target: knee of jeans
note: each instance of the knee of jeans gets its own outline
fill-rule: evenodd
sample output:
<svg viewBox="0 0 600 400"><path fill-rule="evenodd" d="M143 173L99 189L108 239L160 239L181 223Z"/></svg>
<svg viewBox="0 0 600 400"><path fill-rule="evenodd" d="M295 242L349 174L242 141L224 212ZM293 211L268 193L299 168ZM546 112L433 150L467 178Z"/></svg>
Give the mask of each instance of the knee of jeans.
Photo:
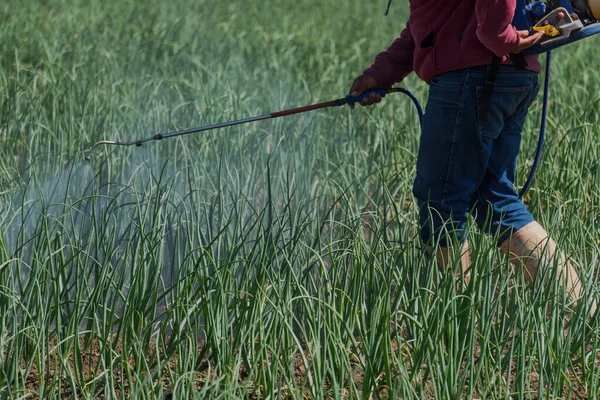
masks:
<svg viewBox="0 0 600 400"><path fill-rule="evenodd" d="M498 243L501 243L515 231L535 220L531 214L518 199L508 204L496 204L482 201L474 203L471 213L474 217L477 224L481 231L497 238Z"/></svg>

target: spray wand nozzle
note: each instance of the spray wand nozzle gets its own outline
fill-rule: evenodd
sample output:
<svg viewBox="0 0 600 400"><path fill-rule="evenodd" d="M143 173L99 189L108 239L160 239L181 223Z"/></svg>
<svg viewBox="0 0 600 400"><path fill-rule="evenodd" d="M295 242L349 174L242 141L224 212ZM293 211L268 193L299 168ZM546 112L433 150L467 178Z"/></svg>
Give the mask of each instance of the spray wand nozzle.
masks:
<svg viewBox="0 0 600 400"><path fill-rule="evenodd" d="M167 133L156 134L150 137L127 142L111 141L99 141L93 145L85 158L90 163L94 151L98 146L103 145L130 146L134 145L140 147L145 142L158 140L216 129L249 123L268 119L272 119L332 107L337 107L345 105L352 105L356 103L360 103L362 100L371 96L371 94L376 93L382 97L392 93L403 93L411 98L417 108L420 124L422 120L423 111L415 95L403 88L396 88L382 89L381 88L368 90L358 96L353 96L349 95L343 98L330 101L272 113L264 115L232 121L211 125Z"/></svg>

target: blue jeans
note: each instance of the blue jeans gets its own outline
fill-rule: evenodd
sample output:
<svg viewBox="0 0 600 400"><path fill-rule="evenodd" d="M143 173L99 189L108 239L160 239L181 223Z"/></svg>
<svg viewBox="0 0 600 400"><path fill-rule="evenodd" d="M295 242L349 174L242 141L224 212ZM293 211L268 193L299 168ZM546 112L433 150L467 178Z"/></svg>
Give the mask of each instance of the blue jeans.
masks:
<svg viewBox="0 0 600 400"><path fill-rule="evenodd" d="M481 230L492 235L498 235L500 244L511 234L534 220L518 196L514 183L522 129L528 110L538 91L538 77L535 73L504 65L500 67L490 105L484 117L481 101L485 87L487 66L470 68L440 74L432 80L421 135L416 177L413 188L420 210L421 239L426 243L446 246L451 241L463 241L465 234L465 225L468 213L472 214Z"/></svg>

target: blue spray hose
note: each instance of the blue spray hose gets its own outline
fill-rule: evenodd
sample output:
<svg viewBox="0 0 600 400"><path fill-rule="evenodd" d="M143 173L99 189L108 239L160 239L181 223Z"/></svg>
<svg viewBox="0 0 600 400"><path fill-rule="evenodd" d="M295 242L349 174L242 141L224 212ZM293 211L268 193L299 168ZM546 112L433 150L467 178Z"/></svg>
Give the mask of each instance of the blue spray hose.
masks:
<svg viewBox="0 0 600 400"><path fill-rule="evenodd" d="M550 75L552 56L552 52L548 50L547 54L544 87L544 92L542 114L540 129L540 134L537 147L535 159L530 173L525 184L519 193L519 198L522 198L526 194L532 183L536 172L538 168L542 153L545 136L547 118L547 114L549 103L549 93Z"/></svg>
<svg viewBox="0 0 600 400"><path fill-rule="evenodd" d="M402 88L394 88L396 92L402 93L406 95L411 99L417 110L420 126L422 129L424 111L423 110L421 105L417 97L410 91L406 89Z"/></svg>
<svg viewBox="0 0 600 400"><path fill-rule="evenodd" d="M350 104L359 103L364 99L369 97L373 93L379 94L382 98L391 93L401 93L407 95L412 101L416 108L418 114L420 126L422 127L423 118L424 112L420 103L417 97L410 91L406 89L398 87L394 87L389 89L372 89L367 91L360 95L355 97L348 95L345 100L344 104Z"/></svg>

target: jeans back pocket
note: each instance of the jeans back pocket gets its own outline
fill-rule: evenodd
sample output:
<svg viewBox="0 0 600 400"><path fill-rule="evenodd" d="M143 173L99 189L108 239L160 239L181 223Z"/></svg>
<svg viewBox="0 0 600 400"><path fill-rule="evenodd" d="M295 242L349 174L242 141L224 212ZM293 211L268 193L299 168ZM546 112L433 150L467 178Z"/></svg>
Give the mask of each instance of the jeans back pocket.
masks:
<svg viewBox="0 0 600 400"><path fill-rule="evenodd" d="M532 93L535 89L531 86L513 87L495 87L488 106L484 108L484 95L486 88L485 86L477 86L476 89L477 96L478 128L480 136L496 139L502 131L507 120L518 114L525 112L532 101Z"/></svg>

